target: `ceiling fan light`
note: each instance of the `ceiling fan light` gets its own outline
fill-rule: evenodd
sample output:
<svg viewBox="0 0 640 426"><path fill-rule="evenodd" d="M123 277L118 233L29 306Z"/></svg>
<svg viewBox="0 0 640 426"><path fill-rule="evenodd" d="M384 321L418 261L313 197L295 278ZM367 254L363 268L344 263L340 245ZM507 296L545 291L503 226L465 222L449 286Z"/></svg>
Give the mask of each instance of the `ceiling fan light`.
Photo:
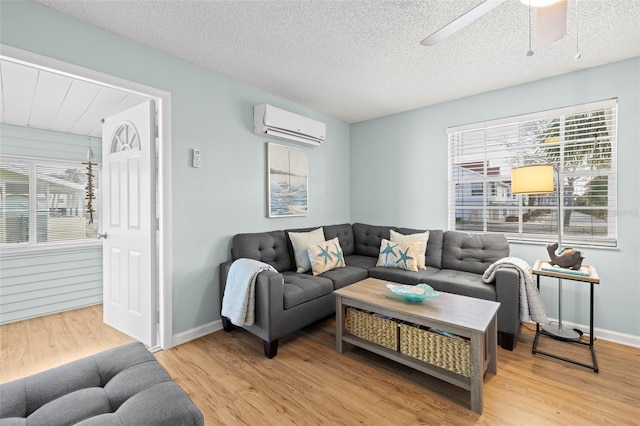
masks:
<svg viewBox="0 0 640 426"><path fill-rule="evenodd" d="M556 3L560 1L561 0L520 0L522 4L533 7L544 7L549 6Z"/></svg>

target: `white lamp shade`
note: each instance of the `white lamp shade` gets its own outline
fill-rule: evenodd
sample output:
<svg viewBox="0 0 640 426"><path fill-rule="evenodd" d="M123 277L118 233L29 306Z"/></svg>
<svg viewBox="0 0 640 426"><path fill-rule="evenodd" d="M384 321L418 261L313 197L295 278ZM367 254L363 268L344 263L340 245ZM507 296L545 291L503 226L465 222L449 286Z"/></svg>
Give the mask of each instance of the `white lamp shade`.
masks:
<svg viewBox="0 0 640 426"><path fill-rule="evenodd" d="M554 193L553 173L553 165L532 165L530 166L525 166L512 169L511 179L512 183L512 194L537 194Z"/></svg>

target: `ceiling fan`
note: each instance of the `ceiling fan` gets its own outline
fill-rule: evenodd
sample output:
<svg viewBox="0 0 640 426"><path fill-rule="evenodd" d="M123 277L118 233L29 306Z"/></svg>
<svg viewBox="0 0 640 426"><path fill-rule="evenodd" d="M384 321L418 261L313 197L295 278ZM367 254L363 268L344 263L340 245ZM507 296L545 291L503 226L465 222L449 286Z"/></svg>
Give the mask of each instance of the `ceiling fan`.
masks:
<svg viewBox="0 0 640 426"><path fill-rule="evenodd" d="M544 46L552 43L560 39L565 36L566 32L567 0L521 0L521 3L537 9L537 17L536 21L538 41L540 45ZM425 46L432 46L450 36L505 2L507 0L486 0L449 23L420 42Z"/></svg>

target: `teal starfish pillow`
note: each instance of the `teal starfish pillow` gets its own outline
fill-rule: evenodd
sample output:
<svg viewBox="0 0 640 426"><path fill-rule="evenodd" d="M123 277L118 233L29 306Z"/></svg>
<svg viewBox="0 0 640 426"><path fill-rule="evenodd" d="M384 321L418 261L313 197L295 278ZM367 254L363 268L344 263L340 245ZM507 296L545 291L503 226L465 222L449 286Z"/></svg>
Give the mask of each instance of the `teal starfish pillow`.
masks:
<svg viewBox="0 0 640 426"><path fill-rule="evenodd" d="M337 238L318 243L310 244L307 249L312 269L313 275L318 275L333 269L346 266L343 252L339 243L339 239Z"/></svg>
<svg viewBox="0 0 640 426"><path fill-rule="evenodd" d="M424 242L413 242L391 241L384 239L382 239L378 260L376 266L382 266L398 268L413 271L418 271L418 260L420 256L420 252L424 250Z"/></svg>

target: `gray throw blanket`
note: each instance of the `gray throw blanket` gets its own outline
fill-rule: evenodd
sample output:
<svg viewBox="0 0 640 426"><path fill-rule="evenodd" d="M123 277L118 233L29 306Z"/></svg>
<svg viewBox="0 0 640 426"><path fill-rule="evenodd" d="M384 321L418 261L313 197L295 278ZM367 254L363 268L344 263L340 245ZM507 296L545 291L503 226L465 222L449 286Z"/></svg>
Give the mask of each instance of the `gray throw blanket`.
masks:
<svg viewBox="0 0 640 426"><path fill-rule="evenodd" d="M233 262L230 268L223 297L221 314L229 319L236 326L253 325L255 321L255 283L257 275L263 271L272 271L277 272L271 265L252 259L241 258Z"/></svg>
<svg viewBox="0 0 640 426"><path fill-rule="evenodd" d="M483 273L483 282L488 283L494 281L497 270L502 269L511 269L516 271L519 276L519 312L521 321L532 321L542 324L548 324L546 310L538 290L535 284L530 265L522 259L515 257L506 257L495 262Z"/></svg>

